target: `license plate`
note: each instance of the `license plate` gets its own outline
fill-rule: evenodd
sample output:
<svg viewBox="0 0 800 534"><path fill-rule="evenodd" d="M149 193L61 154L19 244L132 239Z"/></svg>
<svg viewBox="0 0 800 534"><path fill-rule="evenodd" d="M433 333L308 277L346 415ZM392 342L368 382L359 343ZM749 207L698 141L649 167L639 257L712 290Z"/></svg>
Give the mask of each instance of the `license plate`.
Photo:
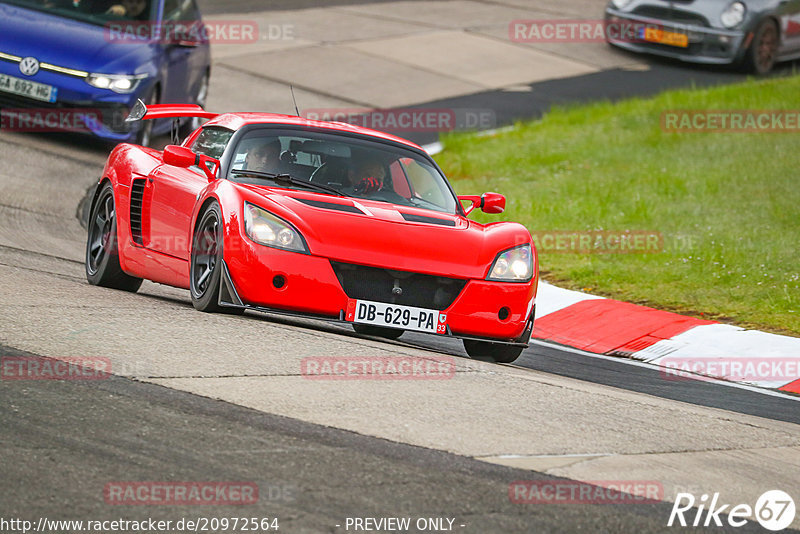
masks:
<svg viewBox="0 0 800 534"><path fill-rule="evenodd" d="M437 310L362 300L350 299L348 303L347 312L345 317L346 321L358 323L438 334L446 334L446 314Z"/></svg>
<svg viewBox="0 0 800 534"><path fill-rule="evenodd" d="M682 33L666 31L660 28L645 27L641 29L639 37L645 41L672 46L687 48L688 46L688 35Z"/></svg>
<svg viewBox="0 0 800 534"><path fill-rule="evenodd" d="M52 86L15 77L3 74L0 74L0 91L23 96L33 99L46 102L55 102L57 95L57 88Z"/></svg>

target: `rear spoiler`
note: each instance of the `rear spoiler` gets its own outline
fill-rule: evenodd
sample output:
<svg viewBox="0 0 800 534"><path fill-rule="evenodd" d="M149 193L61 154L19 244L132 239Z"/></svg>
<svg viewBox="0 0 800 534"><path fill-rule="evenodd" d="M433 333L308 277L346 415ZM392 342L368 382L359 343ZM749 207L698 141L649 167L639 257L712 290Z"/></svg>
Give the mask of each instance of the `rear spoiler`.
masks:
<svg viewBox="0 0 800 534"><path fill-rule="evenodd" d="M135 104L125 122L133 122L143 120L170 118L176 119L186 117L212 119L218 116L218 114L205 111L200 105L176 104L153 104L148 106L140 99Z"/></svg>

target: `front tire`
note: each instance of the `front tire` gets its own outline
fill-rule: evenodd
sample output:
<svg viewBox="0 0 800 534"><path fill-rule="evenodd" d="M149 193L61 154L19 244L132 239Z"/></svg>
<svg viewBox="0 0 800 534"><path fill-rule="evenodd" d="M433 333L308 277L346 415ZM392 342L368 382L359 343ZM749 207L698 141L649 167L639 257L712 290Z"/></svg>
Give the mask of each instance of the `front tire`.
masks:
<svg viewBox="0 0 800 534"><path fill-rule="evenodd" d="M130 276L122 270L119 260L117 224L113 187L107 181L102 187L91 210L88 224L86 253L85 258L85 269L88 282L93 285L123 290L132 292L136 292L142 283L142 279Z"/></svg>
<svg viewBox="0 0 800 534"><path fill-rule="evenodd" d="M745 55L744 61L744 65L747 70L755 74L762 75L766 74L771 70L774 65L777 55L779 39L778 29L774 21L769 18L760 22L755 31L753 40Z"/></svg>
<svg viewBox="0 0 800 534"><path fill-rule="evenodd" d="M404 330L369 325L353 324L353 328L358 334L374 336L394 340L400 337L404 332Z"/></svg>
<svg viewBox="0 0 800 534"><path fill-rule="evenodd" d="M192 304L198 311L213 313L217 312L240 315L245 309L219 305L220 282L223 260L223 240L221 211L218 202L213 202L206 209L200 217L194 233L190 258L190 289Z"/></svg>
<svg viewBox="0 0 800 534"><path fill-rule="evenodd" d="M463 340L464 347L469 356L476 359L492 359L496 362L501 363L512 363L518 358L524 349L522 346L468 339Z"/></svg>

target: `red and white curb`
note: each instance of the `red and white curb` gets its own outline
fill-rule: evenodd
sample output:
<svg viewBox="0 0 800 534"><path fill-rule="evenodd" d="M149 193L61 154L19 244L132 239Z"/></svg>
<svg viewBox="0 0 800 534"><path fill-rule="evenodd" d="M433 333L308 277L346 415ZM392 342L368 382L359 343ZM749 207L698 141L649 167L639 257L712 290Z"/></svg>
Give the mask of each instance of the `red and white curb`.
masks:
<svg viewBox="0 0 800 534"><path fill-rule="evenodd" d="M665 380L704 376L788 392L800 393L800 339L732 326L560 288L540 281L537 297L537 312L532 338L549 341L597 354L628 357L662 367Z"/></svg>

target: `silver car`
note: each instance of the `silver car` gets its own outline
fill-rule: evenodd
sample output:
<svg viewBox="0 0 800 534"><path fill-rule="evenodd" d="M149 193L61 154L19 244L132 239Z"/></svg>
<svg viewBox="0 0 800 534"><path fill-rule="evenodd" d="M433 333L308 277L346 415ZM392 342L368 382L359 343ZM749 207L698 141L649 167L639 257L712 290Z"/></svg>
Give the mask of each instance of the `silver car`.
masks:
<svg viewBox="0 0 800 534"><path fill-rule="evenodd" d="M734 64L758 74L769 72L775 63L800 57L800 0L611 0L605 11L606 37L610 44L632 51L647 53L698 63L713 64Z"/></svg>

